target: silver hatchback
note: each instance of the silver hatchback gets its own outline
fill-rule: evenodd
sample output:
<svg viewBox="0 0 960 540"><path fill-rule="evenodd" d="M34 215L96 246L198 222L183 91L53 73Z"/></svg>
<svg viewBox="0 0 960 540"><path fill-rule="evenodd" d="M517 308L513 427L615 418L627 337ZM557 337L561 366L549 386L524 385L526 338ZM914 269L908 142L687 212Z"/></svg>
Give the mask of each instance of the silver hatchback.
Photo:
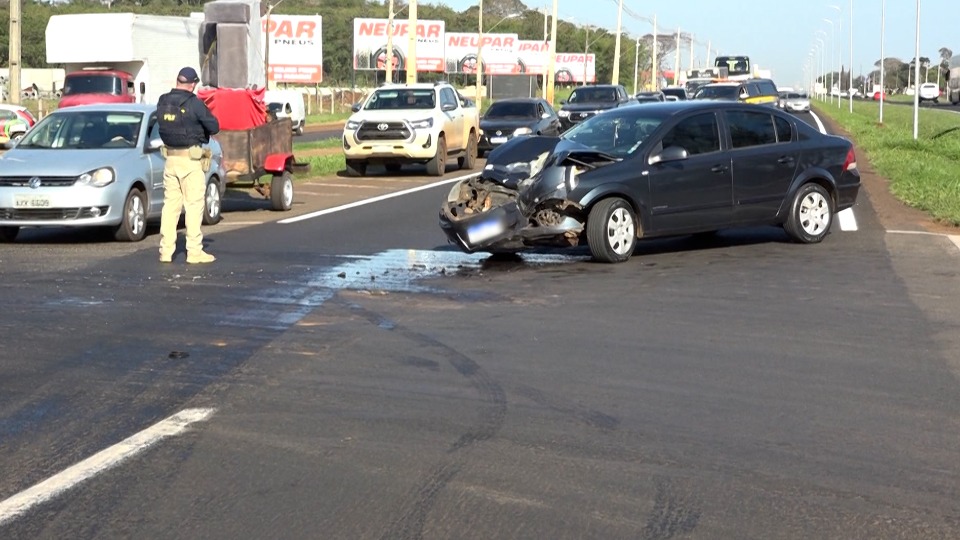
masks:
<svg viewBox="0 0 960 540"><path fill-rule="evenodd" d="M55 111L36 124L13 148L0 157L0 242L12 242L22 227L71 227L112 226L116 240L139 241L145 237L148 220L159 220L163 202L163 172L165 160L160 151L161 145L155 105L135 104L99 104L66 108ZM225 176L219 143L211 139L212 164L206 176L204 224L219 222Z"/></svg>
<svg viewBox="0 0 960 540"><path fill-rule="evenodd" d="M793 112L810 112L811 108L809 97L804 93L795 93L791 92L786 94L783 100L783 107L786 111Z"/></svg>

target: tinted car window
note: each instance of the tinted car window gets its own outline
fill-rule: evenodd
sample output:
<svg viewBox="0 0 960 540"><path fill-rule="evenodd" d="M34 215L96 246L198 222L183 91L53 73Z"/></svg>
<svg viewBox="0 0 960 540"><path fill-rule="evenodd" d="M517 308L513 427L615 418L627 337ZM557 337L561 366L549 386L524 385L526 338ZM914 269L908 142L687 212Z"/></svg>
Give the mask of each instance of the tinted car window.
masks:
<svg viewBox="0 0 960 540"><path fill-rule="evenodd" d="M366 103L363 109L370 110L399 109L431 109L435 108L436 104L435 92L431 89L386 89L376 91Z"/></svg>
<svg viewBox="0 0 960 540"><path fill-rule="evenodd" d="M783 143L792 141L792 127L789 121L774 115L774 119L778 142Z"/></svg>
<svg viewBox="0 0 960 540"><path fill-rule="evenodd" d="M751 83L747 85L748 92L750 96L758 96L762 94L762 92L759 83Z"/></svg>
<svg viewBox="0 0 960 540"><path fill-rule="evenodd" d="M776 87L772 82L768 81L761 81L758 85L762 94L767 95L776 95L777 91Z"/></svg>
<svg viewBox="0 0 960 540"><path fill-rule="evenodd" d="M731 144L733 148L739 148L777 143L777 135L771 115L760 112L737 111L725 113L731 136Z"/></svg>
<svg viewBox="0 0 960 540"><path fill-rule="evenodd" d="M486 118L504 118L508 117L527 118L533 118L537 116L537 107L535 103L529 102L496 102L488 109L485 115Z"/></svg>
<svg viewBox="0 0 960 540"><path fill-rule="evenodd" d="M573 91L570 95L568 101L570 103L599 102L613 102L618 100L618 94L616 90L609 88L580 88Z"/></svg>
<svg viewBox="0 0 960 540"><path fill-rule="evenodd" d="M720 150L720 140L716 117L712 112L693 116L681 121L666 134L661 142L664 149L670 146L681 146L691 155L702 154Z"/></svg>
<svg viewBox="0 0 960 540"><path fill-rule="evenodd" d="M708 85L700 88L695 96L695 99L712 99L735 100L738 98L738 87L731 85L724 85L712 86Z"/></svg>
<svg viewBox="0 0 960 540"><path fill-rule="evenodd" d="M459 101L455 92L450 88L443 88L441 91L441 105L451 105L455 108L459 105Z"/></svg>

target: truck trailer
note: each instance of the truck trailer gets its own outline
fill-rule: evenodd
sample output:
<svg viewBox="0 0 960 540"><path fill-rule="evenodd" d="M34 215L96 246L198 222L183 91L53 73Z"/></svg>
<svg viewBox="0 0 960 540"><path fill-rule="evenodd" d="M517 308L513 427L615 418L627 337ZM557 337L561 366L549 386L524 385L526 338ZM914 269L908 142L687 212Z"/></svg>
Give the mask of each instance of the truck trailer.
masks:
<svg viewBox="0 0 960 540"><path fill-rule="evenodd" d="M190 66L200 72L198 49L200 21L190 17L157 16L128 13L81 14L54 15L49 20L46 30L47 63L63 65L66 73L63 83L60 107L92 103L120 102L155 104L160 96L175 86L177 74L182 67Z"/></svg>

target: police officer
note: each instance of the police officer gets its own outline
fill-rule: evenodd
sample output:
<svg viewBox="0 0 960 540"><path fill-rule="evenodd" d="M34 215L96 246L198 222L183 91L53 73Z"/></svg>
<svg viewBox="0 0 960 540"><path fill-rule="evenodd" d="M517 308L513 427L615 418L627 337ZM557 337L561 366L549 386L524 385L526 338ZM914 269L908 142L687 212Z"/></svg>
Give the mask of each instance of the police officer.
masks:
<svg viewBox="0 0 960 540"><path fill-rule="evenodd" d="M176 87L160 97L157 105L160 138L164 144L163 152L166 158L163 178L164 182L164 201L161 218L160 241L160 262L171 262L176 243L177 231L181 210L185 210L187 264L212 263L216 258L203 250L201 226L204 207L205 173L201 165L204 150L201 145L209 142L209 137L219 132L219 123L203 102L194 94L199 78L196 71L190 67L185 67L179 71Z"/></svg>

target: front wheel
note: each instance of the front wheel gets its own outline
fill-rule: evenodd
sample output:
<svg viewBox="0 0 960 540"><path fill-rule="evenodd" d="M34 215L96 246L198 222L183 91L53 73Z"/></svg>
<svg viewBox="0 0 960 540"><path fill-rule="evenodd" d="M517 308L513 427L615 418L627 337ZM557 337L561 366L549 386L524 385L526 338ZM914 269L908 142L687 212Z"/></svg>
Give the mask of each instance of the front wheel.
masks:
<svg viewBox="0 0 960 540"><path fill-rule="evenodd" d="M222 202L219 182L214 175L207 184L204 197L204 202L203 225L214 225L220 222L222 218Z"/></svg>
<svg viewBox="0 0 960 540"><path fill-rule="evenodd" d="M347 176L354 177L363 177L366 173L367 165L365 161L359 160L346 160L345 168Z"/></svg>
<svg viewBox="0 0 960 540"><path fill-rule="evenodd" d="M270 187L271 205L272 209L276 211L289 211L292 207L294 194L293 179L292 174L288 171L284 171L282 174L273 176Z"/></svg>
<svg viewBox="0 0 960 540"><path fill-rule="evenodd" d="M638 226L632 207L624 200L619 198L611 198L598 202L590 211L587 222L587 240L592 256L598 261L610 263L626 262L632 254L636 243Z"/></svg>
<svg viewBox="0 0 960 540"><path fill-rule="evenodd" d="M807 244L818 243L828 234L832 221L833 214L830 196L823 187L815 183L807 183L800 187L791 204L789 217L784 225L785 230L791 238L798 242Z"/></svg>
<svg viewBox="0 0 960 540"><path fill-rule="evenodd" d="M126 242L137 242L144 239L146 231L146 200L143 191L137 188L133 188L127 195L123 207L121 222L116 228L114 234L116 240Z"/></svg>

